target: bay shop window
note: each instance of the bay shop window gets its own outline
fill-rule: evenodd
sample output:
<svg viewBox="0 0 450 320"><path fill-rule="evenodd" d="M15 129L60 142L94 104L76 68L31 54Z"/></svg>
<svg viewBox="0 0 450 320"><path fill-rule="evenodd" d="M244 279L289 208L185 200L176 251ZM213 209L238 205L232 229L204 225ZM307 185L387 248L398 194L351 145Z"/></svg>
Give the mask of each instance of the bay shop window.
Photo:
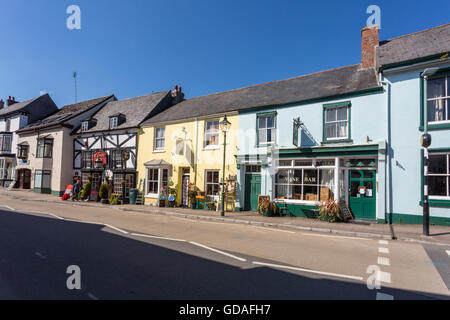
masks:
<svg viewBox="0 0 450 320"><path fill-rule="evenodd" d="M147 196L152 197L157 197L161 194L166 192L169 185L169 169L165 168L146 168L146 192Z"/></svg>
<svg viewBox="0 0 450 320"><path fill-rule="evenodd" d="M278 171L275 177L275 198L281 200L295 200L299 201L324 202L334 198L335 180L335 160L324 160L322 161L304 160L286 161L279 161Z"/></svg>
<svg viewBox="0 0 450 320"><path fill-rule="evenodd" d="M450 151L445 153L430 153L429 160L430 158L429 169L429 179L428 183L429 191L429 195L431 199L442 200L450 200Z"/></svg>

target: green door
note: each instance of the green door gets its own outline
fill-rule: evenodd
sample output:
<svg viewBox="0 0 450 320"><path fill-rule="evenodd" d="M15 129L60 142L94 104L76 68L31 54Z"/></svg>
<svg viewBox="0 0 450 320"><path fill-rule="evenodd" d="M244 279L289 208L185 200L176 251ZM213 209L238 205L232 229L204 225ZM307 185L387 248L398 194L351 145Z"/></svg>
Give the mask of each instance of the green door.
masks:
<svg viewBox="0 0 450 320"><path fill-rule="evenodd" d="M349 206L355 218L355 219L370 220L376 220L376 171L372 170L350 170L349 185L350 189L349 200Z"/></svg>
<svg viewBox="0 0 450 320"><path fill-rule="evenodd" d="M245 211L251 211L256 212L258 207L258 197L261 193L261 175L257 174L246 174L245 193Z"/></svg>

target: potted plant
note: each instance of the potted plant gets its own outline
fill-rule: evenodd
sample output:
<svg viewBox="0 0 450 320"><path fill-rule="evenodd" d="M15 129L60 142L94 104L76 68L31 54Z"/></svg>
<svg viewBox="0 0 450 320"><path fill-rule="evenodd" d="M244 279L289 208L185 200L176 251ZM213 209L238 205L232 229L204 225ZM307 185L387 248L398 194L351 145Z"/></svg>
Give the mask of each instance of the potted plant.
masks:
<svg viewBox="0 0 450 320"><path fill-rule="evenodd" d="M269 216L269 217L278 215L278 208L275 202L267 198L265 198L258 204L258 208L257 210L258 214L264 215L265 216Z"/></svg>
<svg viewBox="0 0 450 320"><path fill-rule="evenodd" d="M168 199L169 203L169 207L175 207L176 203L176 200L178 192L178 185L173 185L175 184L171 181L169 185L168 192L169 196Z"/></svg>
<svg viewBox="0 0 450 320"><path fill-rule="evenodd" d="M108 186L106 184L102 184L100 187L99 192L99 196L101 200L101 203L106 204L108 203L108 197L109 193Z"/></svg>
<svg viewBox="0 0 450 320"><path fill-rule="evenodd" d="M319 214L318 219L324 221L333 222L331 223L340 222L344 220L344 219L342 215L341 210L338 204L332 199L331 199L319 206Z"/></svg>
<svg viewBox="0 0 450 320"><path fill-rule="evenodd" d="M83 190L82 189L81 199L87 201L89 201L92 188L92 182L90 181L88 181L85 186Z"/></svg>
<svg viewBox="0 0 450 320"><path fill-rule="evenodd" d="M111 205L118 205L119 201L119 196L117 194L113 193L112 195L111 193L110 201L109 199Z"/></svg>

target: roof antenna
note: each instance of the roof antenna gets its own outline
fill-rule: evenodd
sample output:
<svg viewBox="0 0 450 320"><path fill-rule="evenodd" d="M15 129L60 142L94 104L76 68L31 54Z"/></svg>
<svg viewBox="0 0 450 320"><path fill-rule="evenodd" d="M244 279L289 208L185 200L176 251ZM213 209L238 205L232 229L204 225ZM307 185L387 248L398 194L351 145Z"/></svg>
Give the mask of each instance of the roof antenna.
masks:
<svg viewBox="0 0 450 320"><path fill-rule="evenodd" d="M74 81L75 87L75 103L77 103L77 73L76 70L73 74Z"/></svg>

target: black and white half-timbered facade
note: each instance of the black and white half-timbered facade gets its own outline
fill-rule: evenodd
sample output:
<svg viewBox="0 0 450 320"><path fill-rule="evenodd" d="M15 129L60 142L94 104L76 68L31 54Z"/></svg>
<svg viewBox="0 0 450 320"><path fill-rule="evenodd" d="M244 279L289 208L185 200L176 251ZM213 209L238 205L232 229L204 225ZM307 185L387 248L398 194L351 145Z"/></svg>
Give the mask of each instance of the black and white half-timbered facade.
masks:
<svg viewBox="0 0 450 320"><path fill-rule="evenodd" d="M74 176L80 176L84 184L91 179L92 185L91 200L97 199L101 183L109 184L112 188L112 193L122 195L125 201L129 199L130 189L136 188L137 160L137 143L139 127L142 123L158 113L172 106L172 96L170 90L145 96L124 100L110 102L89 118L83 120L80 127L74 131L74 157L73 162Z"/></svg>

